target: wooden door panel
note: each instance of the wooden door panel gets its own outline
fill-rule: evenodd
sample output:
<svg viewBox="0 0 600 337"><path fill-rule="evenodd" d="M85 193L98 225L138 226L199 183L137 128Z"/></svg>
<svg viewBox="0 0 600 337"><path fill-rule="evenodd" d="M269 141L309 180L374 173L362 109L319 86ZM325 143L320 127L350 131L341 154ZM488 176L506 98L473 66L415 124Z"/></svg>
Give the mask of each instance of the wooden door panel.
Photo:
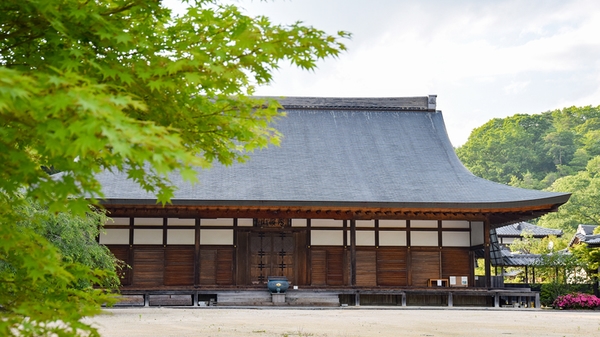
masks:
<svg viewBox="0 0 600 337"><path fill-rule="evenodd" d="M327 251L327 285L334 285L336 286L344 284L343 272L344 258L343 259L344 252L342 248L334 247L336 248L329 248Z"/></svg>
<svg viewBox="0 0 600 337"><path fill-rule="evenodd" d="M388 247L384 248L380 248L377 252L377 281L379 286L407 286L407 262L406 258L407 254L407 249L403 247Z"/></svg>
<svg viewBox="0 0 600 337"><path fill-rule="evenodd" d="M122 286L126 286L131 284L131 272L129 267L127 267L132 265L132 263L130 260L130 251L129 246L113 246L107 245L107 247L116 258L124 263L121 270L118 271L118 275Z"/></svg>
<svg viewBox="0 0 600 337"><path fill-rule="evenodd" d="M411 286L426 287L429 279L436 278L440 278L440 254L439 250L424 251L416 250L412 250L411 255L412 281Z"/></svg>
<svg viewBox="0 0 600 337"><path fill-rule="evenodd" d="M376 251L362 251L358 250L356 253L356 286L377 286L377 257Z"/></svg>
<svg viewBox="0 0 600 337"><path fill-rule="evenodd" d="M134 266L132 270L133 276L132 284L135 286L146 287L155 287L163 285L164 267L164 252L163 248L138 248L134 248L133 259Z"/></svg>
<svg viewBox="0 0 600 337"><path fill-rule="evenodd" d="M443 278L449 278L449 276L469 276L469 278L471 274L470 267L470 259L469 248L442 248L442 274Z"/></svg>
<svg viewBox="0 0 600 337"><path fill-rule="evenodd" d="M189 285L193 285L194 281L194 247L168 247L165 252L165 266L164 285L171 286L182 285L180 286Z"/></svg>
<svg viewBox="0 0 600 337"><path fill-rule="evenodd" d="M216 274L216 285L233 285L233 250L234 249L230 248L217 249Z"/></svg>
<svg viewBox="0 0 600 337"><path fill-rule="evenodd" d="M327 263L326 265L327 257L327 251L323 249L311 249L311 261L310 265L311 269L311 284L315 286L319 286L326 285L327 281Z"/></svg>

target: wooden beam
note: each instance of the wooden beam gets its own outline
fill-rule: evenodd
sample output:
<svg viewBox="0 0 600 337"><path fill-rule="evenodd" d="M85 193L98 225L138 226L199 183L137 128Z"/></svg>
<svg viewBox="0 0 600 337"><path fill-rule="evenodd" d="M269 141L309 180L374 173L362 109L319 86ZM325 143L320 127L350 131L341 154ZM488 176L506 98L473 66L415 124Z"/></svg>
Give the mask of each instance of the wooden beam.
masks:
<svg viewBox="0 0 600 337"><path fill-rule="evenodd" d="M490 237L490 223L486 220L484 223L484 261L486 280L486 287L491 289L491 270Z"/></svg>
<svg viewBox="0 0 600 337"><path fill-rule="evenodd" d="M350 251L351 259L351 267L350 265L351 271L351 285L354 286L356 285L356 220L350 220L350 245L351 253Z"/></svg>

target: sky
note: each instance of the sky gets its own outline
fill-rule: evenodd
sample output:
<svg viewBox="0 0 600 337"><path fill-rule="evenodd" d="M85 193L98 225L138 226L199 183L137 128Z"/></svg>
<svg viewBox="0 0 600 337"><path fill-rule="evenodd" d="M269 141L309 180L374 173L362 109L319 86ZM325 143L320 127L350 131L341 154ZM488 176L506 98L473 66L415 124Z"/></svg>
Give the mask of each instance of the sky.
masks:
<svg viewBox="0 0 600 337"><path fill-rule="evenodd" d="M401 97L437 95L437 109L442 111L451 142L456 148L466 142L472 130L493 118L501 118L520 113L532 114L573 106L600 105L600 0L594 0L359 0L279 0L273 1L227 0L242 8L251 16L263 15L280 24L291 24L298 20L332 34L340 30L351 32L353 37L345 42L348 50L337 58L330 58L318 63L318 69L312 72L301 71L284 64L276 71L272 85L257 88L256 95L282 96L363 97Z"/></svg>

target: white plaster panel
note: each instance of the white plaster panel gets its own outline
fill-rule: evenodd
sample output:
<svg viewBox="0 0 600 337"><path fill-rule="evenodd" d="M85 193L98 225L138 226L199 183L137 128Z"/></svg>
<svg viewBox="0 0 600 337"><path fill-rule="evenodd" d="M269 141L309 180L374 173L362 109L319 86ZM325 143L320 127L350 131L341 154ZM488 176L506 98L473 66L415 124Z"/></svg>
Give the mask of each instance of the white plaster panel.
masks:
<svg viewBox="0 0 600 337"><path fill-rule="evenodd" d="M407 241L406 238L406 231L379 231L379 246L406 246Z"/></svg>
<svg viewBox="0 0 600 337"><path fill-rule="evenodd" d="M374 247L375 245L375 232L373 231L356 231L356 245L359 246L369 246Z"/></svg>
<svg viewBox="0 0 600 337"><path fill-rule="evenodd" d="M510 244L514 242L515 238L500 238L500 243L505 244Z"/></svg>
<svg viewBox="0 0 600 337"><path fill-rule="evenodd" d="M484 223L482 222L471 222L471 246L473 246L480 245L484 243Z"/></svg>
<svg viewBox="0 0 600 337"><path fill-rule="evenodd" d="M129 245L129 229L123 228L125 229L117 228L108 228L103 230L100 234L99 239L100 244L122 244Z"/></svg>
<svg viewBox="0 0 600 337"><path fill-rule="evenodd" d="M339 230L311 230L311 245L316 246L343 246L343 231Z"/></svg>
<svg viewBox="0 0 600 337"><path fill-rule="evenodd" d="M442 231L442 246L449 247L470 247L470 232L458 232Z"/></svg>
<svg viewBox="0 0 600 337"><path fill-rule="evenodd" d="M105 224L105 226L122 225L127 225L127 227L130 223L130 218L116 217L114 218L108 218Z"/></svg>
<svg viewBox="0 0 600 337"><path fill-rule="evenodd" d="M430 231L425 232L425 231L413 231L410 233L411 237L411 246L438 246L438 232Z"/></svg>
<svg viewBox="0 0 600 337"><path fill-rule="evenodd" d="M342 228L343 226L343 220L323 219L311 219L311 227L337 227Z"/></svg>
<svg viewBox="0 0 600 337"><path fill-rule="evenodd" d="M213 229L200 229L200 244L205 245L233 245L233 230Z"/></svg>
<svg viewBox="0 0 600 337"><path fill-rule="evenodd" d="M201 219L201 226L233 226L233 219L231 218L218 218L214 219Z"/></svg>
<svg viewBox="0 0 600 337"><path fill-rule="evenodd" d="M470 224L469 221L457 220L443 220L442 223L442 227L445 228L463 228L467 229L470 228Z"/></svg>
<svg viewBox="0 0 600 337"><path fill-rule="evenodd" d="M356 220L356 227L365 227L374 228L375 226L375 221L373 220Z"/></svg>
<svg viewBox="0 0 600 337"><path fill-rule="evenodd" d="M147 218L141 217L143 218L134 218L134 225L153 226L162 226L163 224L163 218Z"/></svg>
<svg viewBox="0 0 600 337"><path fill-rule="evenodd" d="M134 244L163 244L163 229L134 229Z"/></svg>
<svg viewBox="0 0 600 337"><path fill-rule="evenodd" d="M170 244L185 245L191 245L195 244L195 229L167 229L167 244L172 245Z"/></svg>
<svg viewBox="0 0 600 337"><path fill-rule="evenodd" d="M237 223L238 226L241 227L251 227L255 224L254 223L252 218L238 218Z"/></svg>
<svg viewBox="0 0 600 337"><path fill-rule="evenodd" d="M195 226L195 219L185 218L168 218L167 220L167 224L170 226Z"/></svg>
<svg viewBox="0 0 600 337"><path fill-rule="evenodd" d="M379 220L379 227L382 228L405 228L406 226L406 220Z"/></svg>
<svg viewBox="0 0 600 337"><path fill-rule="evenodd" d="M438 221L436 220L411 220L410 223L410 227L413 228L437 228L438 226Z"/></svg>
<svg viewBox="0 0 600 337"><path fill-rule="evenodd" d="M307 225L307 220L305 219L292 219L291 222L292 227L306 227Z"/></svg>

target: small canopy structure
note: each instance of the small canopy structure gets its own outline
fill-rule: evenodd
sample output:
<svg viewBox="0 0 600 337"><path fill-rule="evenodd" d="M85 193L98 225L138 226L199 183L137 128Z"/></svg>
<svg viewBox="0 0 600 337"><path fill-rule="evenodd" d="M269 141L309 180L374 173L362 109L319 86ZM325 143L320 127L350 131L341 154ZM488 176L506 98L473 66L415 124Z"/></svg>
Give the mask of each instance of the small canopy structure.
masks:
<svg viewBox="0 0 600 337"><path fill-rule="evenodd" d="M574 236L570 241L569 246L572 246L580 243L584 243L588 245L588 247L600 247L600 234L594 234L594 230L598 227L594 225L588 225L580 224Z"/></svg>

